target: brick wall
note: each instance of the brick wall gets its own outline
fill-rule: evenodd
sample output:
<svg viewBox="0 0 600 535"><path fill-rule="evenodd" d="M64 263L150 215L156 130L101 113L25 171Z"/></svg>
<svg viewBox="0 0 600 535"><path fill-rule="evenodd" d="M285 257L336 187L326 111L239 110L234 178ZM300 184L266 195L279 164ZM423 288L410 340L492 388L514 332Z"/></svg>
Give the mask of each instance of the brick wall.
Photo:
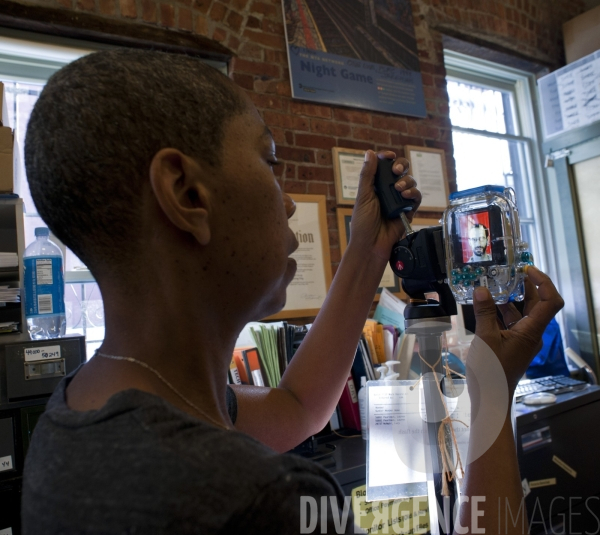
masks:
<svg viewBox="0 0 600 535"><path fill-rule="evenodd" d="M555 68L563 62L561 24L585 10L583 0L426 0L411 0L426 100L427 119L419 119L368 112L354 109L302 103L291 98L280 0L38 0L26 4L90 13L113 19L125 20L134 25L154 25L180 32L191 32L211 38L230 49L236 56L232 64L232 78L248 91L274 134L280 159L286 163L279 170L281 183L286 192L327 194L328 222L332 264L334 271L340 260L331 152L333 146L361 149L394 149L402 156L404 144L441 148L446 151L450 187L455 184L455 176L442 49L442 34L446 33L492 47Z"/></svg>

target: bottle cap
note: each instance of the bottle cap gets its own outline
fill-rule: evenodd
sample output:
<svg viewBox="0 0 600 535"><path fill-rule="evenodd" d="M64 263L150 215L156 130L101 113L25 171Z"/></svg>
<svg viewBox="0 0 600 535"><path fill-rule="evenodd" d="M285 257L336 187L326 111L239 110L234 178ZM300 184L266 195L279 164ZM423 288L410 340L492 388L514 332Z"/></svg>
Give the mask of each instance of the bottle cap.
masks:
<svg viewBox="0 0 600 535"><path fill-rule="evenodd" d="M49 236L49 229L46 227L37 227L34 232L36 237L41 236Z"/></svg>

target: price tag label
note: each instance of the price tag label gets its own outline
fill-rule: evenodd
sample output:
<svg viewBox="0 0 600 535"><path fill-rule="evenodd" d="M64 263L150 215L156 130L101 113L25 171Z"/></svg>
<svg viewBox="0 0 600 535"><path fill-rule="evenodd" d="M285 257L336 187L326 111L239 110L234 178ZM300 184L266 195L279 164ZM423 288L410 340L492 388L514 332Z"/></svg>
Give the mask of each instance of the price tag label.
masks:
<svg viewBox="0 0 600 535"><path fill-rule="evenodd" d="M13 532L11 527L7 527L9 528L1 529L0 531L0 535L13 535Z"/></svg>
<svg viewBox="0 0 600 535"><path fill-rule="evenodd" d="M25 361L28 362L46 360L61 359L61 349L60 345L55 345L53 346L41 346L26 348L24 350Z"/></svg>
<svg viewBox="0 0 600 535"><path fill-rule="evenodd" d="M13 468L12 456L8 455L10 456L0 457L0 472L10 470L14 469Z"/></svg>

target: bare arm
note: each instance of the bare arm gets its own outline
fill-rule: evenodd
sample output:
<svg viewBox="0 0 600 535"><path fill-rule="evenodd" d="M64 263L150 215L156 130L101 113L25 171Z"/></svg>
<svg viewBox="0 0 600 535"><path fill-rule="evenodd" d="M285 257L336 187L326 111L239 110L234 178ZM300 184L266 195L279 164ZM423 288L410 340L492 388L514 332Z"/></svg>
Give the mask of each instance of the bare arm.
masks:
<svg viewBox="0 0 600 535"><path fill-rule="evenodd" d="M399 239L404 230L400 221L385 221L381 218L379 204L373 185L377 162L376 154L369 150L361 173L358 195L352 218L352 232L350 242L339 266L326 299L312 327L285 372L277 389L236 387L239 411L236 428L248 433L279 451L286 451L323 428L331 416L339 399L349 373L364 324L394 243ZM405 198L415 198L417 208L422 197L412 176L398 179L397 187ZM399 158L394 165L394 172L400 175L408 170L408 161ZM394 152L379 153L380 158L395 158Z"/></svg>
<svg viewBox="0 0 600 535"><path fill-rule="evenodd" d="M529 533L518 466L516 448L510 416L511 405L516 384L525 372L531 360L541 347L541 336L548 323L563 306L563 301L548 277L534 267L529 267L526 285L526 301L523 318L513 305L503 305L501 308L506 325L518 321L510 330L500 330L496 317L495 305L487 289L477 290L474 304L477 321L476 337L467 360L467 379L472 407L484 403L493 404L498 401L493 398L494 394L481 383L479 370L485 368L491 350L499 360L505 372L508 389L508 405L504 414L498 414L501 429L496 439L486 451L467 466L463 489L463 494L470 499L461 505L459 516L461 529L457 527L456 533L471 533L474 528L485 529L485 533ZM490 428L489 423L473 419L469 447L470 454L489 439ZM472 500L480 497L476 508L480 516L476 516Z"/></svg>

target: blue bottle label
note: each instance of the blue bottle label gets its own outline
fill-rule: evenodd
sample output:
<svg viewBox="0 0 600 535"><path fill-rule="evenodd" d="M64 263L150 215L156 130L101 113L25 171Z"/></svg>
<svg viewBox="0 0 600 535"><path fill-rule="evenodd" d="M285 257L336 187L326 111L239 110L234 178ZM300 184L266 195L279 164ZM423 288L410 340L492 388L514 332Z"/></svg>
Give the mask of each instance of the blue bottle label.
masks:
<svg viewBox="0 0 600 535"><path fill-rule="evenodd" d="M62 264L62 257L43 256L41 257L28 257L24 259L25 310L26 317L65 313L64 296L64 282Z"/></svg>

